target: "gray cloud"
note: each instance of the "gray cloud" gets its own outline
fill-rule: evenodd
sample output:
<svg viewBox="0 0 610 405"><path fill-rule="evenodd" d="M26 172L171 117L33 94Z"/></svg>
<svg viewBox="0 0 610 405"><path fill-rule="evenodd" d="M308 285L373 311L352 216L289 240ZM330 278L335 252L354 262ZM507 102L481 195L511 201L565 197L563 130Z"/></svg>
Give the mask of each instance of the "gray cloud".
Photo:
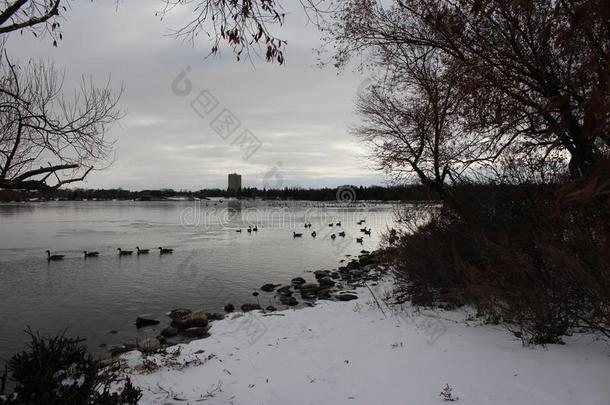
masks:
<svg viewBox="0 0 610 405"><path fill-rule="evenodd" d="M16 35L10 38L7 47L11 56L26 60L32 57L50 58L57 66L66 66L66 88L74 86L82 75L91 76L101 85L110 78L117 88L122 81L126 88L121 103L129 114L109 132L117 141L117 159L110 168L91 174L83 187L120 187L134 189L167 187L193 189L225 186L227 172L242 172L246 185L262 187L265 176L274 168L279 169L285 186L317 187L344 184L380 184L383 179L364 158L365 149L346 131L358 119L353 113L354 96L364 76L350 72L339 74L333 70L316 68L313 49L319 45L319 35L313 27L307 25L304 14L295 3L290 5L287 25L281 30L288 43L286 66L271 65L254 58L255 67L249 62L236 62L230 51L225 49L220 57L205 58L210 45L203 41L193 47L168 36L169 28L179 26L186 16L184 12L173 14L162 22L153 14L161 3L141 0L120 2L118 9L110 2L73 2L62 27L65 35L58 48L52 47L49 40ZM209 126L210 120L203 119L190 108L189 101L194 97L178 97L171 90L172 80L188 66L192 67L189 77L196 91L207 89L251 131L262 141L262 147L250 160L244 161L239 148L220 138Z"/></svg>

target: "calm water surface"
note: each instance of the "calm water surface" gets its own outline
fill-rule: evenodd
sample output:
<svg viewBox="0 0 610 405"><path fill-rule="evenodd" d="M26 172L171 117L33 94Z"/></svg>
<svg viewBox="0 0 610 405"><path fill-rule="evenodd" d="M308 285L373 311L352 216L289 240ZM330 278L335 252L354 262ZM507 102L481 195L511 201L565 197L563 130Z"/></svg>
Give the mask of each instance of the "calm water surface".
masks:
<svg viewBox="0 0 610 405"><path fill-rule="evenodd" d="M69 334L83 337L93 352L102 356L111 346L133 341L142 334L155 335L168 323L165 313L172 308L181 307L221 312L225 303L256 302L251 292L265 283L285 283L297 275L312 279L311 270L336 268L347 255L357 255L362 249L373 250L378 246L381 234L392 223L394 211L393 205L368 203L349 206L304 202L174 201L160 202L65 202L0 204L0 363L24 347L27 340L23 330L28 326L45 334L58 333L67 328ZM157 250L143 256L119 257L116 248L135 250L136 245L142 248L170 247L175 249L174 254L160 256ZM162 321L158 327L136 330L134 322L137 315L146 315ZM45 249L66 256L64 261L47 263ZM365 237L355 222L365 218L373 234ZM328 236L341 230L330 226L339 221L347 236L333 241ZM281 307L270 294L261 294L261 304ZM100 258L83 259L83 250L100 251ZM250 234L244 230L250 224L258 224L258 232ZM292 238L292 231L304 233L303 238ZM305 221L312 223L312 229L303 229ZM364 236L362 245L356 243L354 238ZM315 230L319 234L315 239L309 234Z"/></svg>

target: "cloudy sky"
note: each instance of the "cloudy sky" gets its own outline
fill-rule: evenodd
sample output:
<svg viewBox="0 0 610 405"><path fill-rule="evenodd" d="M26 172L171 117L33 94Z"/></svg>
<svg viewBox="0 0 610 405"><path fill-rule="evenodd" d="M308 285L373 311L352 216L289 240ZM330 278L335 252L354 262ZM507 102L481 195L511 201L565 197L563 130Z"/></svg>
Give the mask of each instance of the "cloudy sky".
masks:
<svg viewBox="0 0 610 405"><path fill-rule="evenodd" d="M121 104L128 114L109 132L116 140L116 161L110 168L91 174L83 186L94 188L122 187L128 189L162 188L191 189L226 187L226 175L231 172L241 173L246 186L298 186L305 187L382 184L385 178L372 169L372 164L365 159L366 151L347 131L357 120L353 108L355 95L366 76L355 71L339 72L330 67L319 69L314 49L320 46L319 34L307 21L296 0L286 1L287 23L280 36L288 40L285 66L271 65L255 58L252 62L236 62L232 53L225 48L220 56L205 58L210 45L203 40L194 47L169 36L169 29L180 26L188 16L183 12L175 12L162 21L154 13L162 4L156 0L126 0L116 8L111 1L74 1L62 25L64 39L57 48L52 47L49 40L38 40L29 35L11 37L8 44L10 55L23 61L33 57L49 58L66 69L66 91L85 75L91 75L98 84L104 84L110 74L114 87L126 86ZM215 117L225 117L228 110L241 124L231 135L223 128L220 136L213 128ZM260 139L261 148L253 152L252 144L238 141ZM189 92L184 81L175 79L184 71L191 86ZM241 136L248 129L248 138ZM198 112L192 107L194 99Z"/></svg>

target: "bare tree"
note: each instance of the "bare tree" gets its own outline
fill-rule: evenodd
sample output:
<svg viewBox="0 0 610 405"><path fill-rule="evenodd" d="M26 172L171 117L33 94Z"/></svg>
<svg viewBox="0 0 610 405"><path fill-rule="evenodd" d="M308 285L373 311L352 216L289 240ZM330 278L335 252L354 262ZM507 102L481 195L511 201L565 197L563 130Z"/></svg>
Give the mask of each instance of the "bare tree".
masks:
<svg viewBox="0 0 610 405"><path fill-rule="evenodd" d="M62 38L59 19L60 13L66 10L66 6L67 0L15 0L11 1L5 0L0 2L0 35L4 35L13 32L23 32L23 30L29 30L37 37L43 34L47 33L51 36L54 45L57 45L57 40Z"/></svg>
<svg viewBox="0 0 610 405"><path fill-rule="evenodd" d="M606 0L534 0L515 1L493 0L396 0L388 3L363 0L345 1L329 31L329 39L339 48L334 62L342 66L355 54L368 52L374 56L380 55L379 50L400 52L404 48L432 48L442 53L446 64L461 66L463 76L458 78L464 92L470 94L469 103L470 111L464 111L463 117L468 118L473 129L495 131L502 134L511 129L534 149L561 149L570 154L570 172L576 177L592 173L607 152L609 143L610 115L609 86L610 14ZM381 67L387 60L376 58Z"/></svg>
<svg viewBox="0 0 610 405"><path fill-rule="evenodd" d="M21 68L11 63L6 55L0 66L2 74L0 78L0 188L13 189L41 189L56 188L69 183L83 180L98 163L108 161L114 141L107 138L106 133L109 127L123 115L117 105L120 95L113 92L109 87L95 87L91 80L83 79L79 89L69 98L65 97L63 90L63 74L51 64L31 61Z"/></svg>
<svg viewBox="0 0 610 405"><path fill-rule="evenodd" d="M285 23L287 15L280 2L275 0L163 0L164 7L156 13L163 18L177 8L188 8L192 16L183 26L179 27L172 32L173 36L193 44L201 35L206 40L211 41L211 54L219 53L223 42L231 48L239 61L243 57L249 58L252 52L256 53L259 49L263 50L265 59L269 62L284 63L284 53L287 42L275 33ZM309 21L317 26L321 26L326 16L329 16L337 10L339 3L331 0L299 0L300 5L308 17Z"/></svg>
<svg viewBox="0 0 610 405"><path fill-rule="evenodd" d="M482 162L494 159L511 140L471 131L461 116L461 106L465 97L461 91L455 76L456 72L446 69L438 53L431 48L414 53L410 50L404 50L410 55L404 55L413 62L393 69L376 84L370 86L357 100L357 111L364 121L352 131L372 147L372 157L379 163L379 168L398 178L415 174L422 184L429 187L442 196L446 197L446 184L461 181L477 166ZM391 64L394 54L386 54L387 61Z"/></svg>

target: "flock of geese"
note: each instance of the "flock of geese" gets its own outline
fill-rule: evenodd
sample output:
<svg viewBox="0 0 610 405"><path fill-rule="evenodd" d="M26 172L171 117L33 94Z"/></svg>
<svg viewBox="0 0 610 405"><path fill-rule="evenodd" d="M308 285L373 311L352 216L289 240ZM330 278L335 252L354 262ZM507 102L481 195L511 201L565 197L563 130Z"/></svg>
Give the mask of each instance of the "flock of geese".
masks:
<svg viewBox="0 0 610 405"><path fill-rule="evenodd" d="M46 250L47 256L47 261L59 261L64 259L65 255L52 254L50 250ZM100 253L97 251L83 251L85 259L99 257ZM118 248L118 256L129 256L133 255L134 251L132 250L125 250ZM158 247L160 255L169 254L173 254L173 249L169 248ZM136 255L150 254L150 249L141 249L138 247L136 247Z"/></svg>
<svg viewBox="0 0 610 405"><path fill-rule="evenodd" d="M332 233L329 237L333 240L337 239L337 235L340 237L346 237L346 233L343 231L336 233ZM371 228L366 229L366 227L359 230L366 235L371 236ZM341 221L336 223L329 223L328 226L332 228L333 227L342 227ZM298 233L293 231L293 238L299 238L303 237L303 233ZM361 238L356 238L356 242L362 244L363 242L363 237L359 237ZM311 228L312 224L310 223L305 223L304 226L306 228ZM362 225L366 222L364 219L357 222L358 225ZM315 230L311 234L312 238L316 238L317 234Z"/></svg>
<svg viewBox="0 0 610 405"><path fill-rule="evenodd" d="M258 232L258 228L255 224L254 228L253 226L249 226L247 230L245 230L249 233L256 232ZM237 229L236 232L238 233L242 233L242 229Z"/></svg>
<svg viewBox="0 0 610 405"><path fill-rule="evenodd" d="M64 259L65 255L56 254L52 254L50 250L46 250L48 261L59 261ZM84 258L92 258L99 257L100 253L97 251L83 251ZM131 256L135 252L132 250L124 250L118 247L117 251L119 256ZM173 254L173 249L169 248L158 247L160 255L169 254ZM343 231L329 235L331 239L336 240L337 236L345 238L347 234ZM141 249L136 246L136 254L139 255L150 254L150 249ZM371 229L366 227L359 230L367 236L371 236ZM256 226L249 226L246 232L250 233L254 232L258 232L258 227ZM342 226L341 222L327 224L330 227L340 227ZM303 237L303 233L293 232L293 238L299 238ZM356 242L362 244L363 242L363 237L356 238ZM305 223L304 228L311 228L312 224L310 223ZM317 234L315 230L311 234L312 238L316 238ZM362 225L367 221L361 220L356 224ZM242 229L237 229L236 233L242 233Z"/></svg>

